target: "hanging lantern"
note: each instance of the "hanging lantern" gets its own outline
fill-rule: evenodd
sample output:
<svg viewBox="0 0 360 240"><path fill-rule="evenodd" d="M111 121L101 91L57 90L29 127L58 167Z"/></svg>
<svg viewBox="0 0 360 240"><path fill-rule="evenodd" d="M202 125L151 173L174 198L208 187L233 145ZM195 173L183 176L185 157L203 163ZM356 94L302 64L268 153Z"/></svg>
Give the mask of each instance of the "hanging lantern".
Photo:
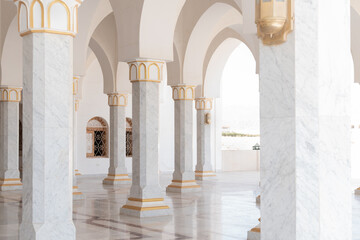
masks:
<svg viewBox="0 0 360 240"><path fill-rule="evenodd" d="M289 33L293 30L293 24L294 20L293 13L293 0L256 0L256 21L258 33L258 37L262 40L264 45L273 45L280 44L286 41L287 35Z"/></svg>

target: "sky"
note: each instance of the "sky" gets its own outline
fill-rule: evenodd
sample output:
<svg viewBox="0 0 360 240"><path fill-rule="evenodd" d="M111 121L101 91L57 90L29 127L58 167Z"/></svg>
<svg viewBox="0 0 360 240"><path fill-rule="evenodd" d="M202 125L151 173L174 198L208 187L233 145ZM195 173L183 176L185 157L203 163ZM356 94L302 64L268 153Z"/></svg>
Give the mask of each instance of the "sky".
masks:
<svg viewBox="0 0 360 240"><path fill-rule="evenodd" d="M222 79L222 91L223 115L223 126L227 127L236 132L248 134L259 134L259 83L258 76L256 73L256 62L251 52L245 44L241 43L238 48L237 47L229 58L227 63L225 66Z"/></svg>

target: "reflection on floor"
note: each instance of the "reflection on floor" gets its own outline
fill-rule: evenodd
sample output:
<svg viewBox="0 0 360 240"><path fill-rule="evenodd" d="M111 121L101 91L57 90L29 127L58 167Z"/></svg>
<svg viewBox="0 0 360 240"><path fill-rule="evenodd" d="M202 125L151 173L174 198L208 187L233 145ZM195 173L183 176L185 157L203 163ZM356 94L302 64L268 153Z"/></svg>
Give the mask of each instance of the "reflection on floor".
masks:
<svg viewBox="0 0 360 240"><path fill-rule="evenodd" d="M102 186L102 177L83 177L79 179L79 187L86 196L86 200L74 201L74 220L77 230L77 240L107 240L144 239L222 239L246 240L247 231L257 225L260 213L255 201L258 191L258 173L242 172L244 173L221 173L211 180L199 181L202 187L202 191L198 193L179 194L173 193L167 193L166 202L171 208L174 216L141 220L118 215L120 207L125 204L126 198L130 185L118 186ZM21 191L13 191L9 192L0 192L0 240L17 240L19 223L21 219L20 203ZM353 206L354 240L360 240L360 197L354 197ZM171 174L161 176L161 183L164 188L171 182Z"/></svg>

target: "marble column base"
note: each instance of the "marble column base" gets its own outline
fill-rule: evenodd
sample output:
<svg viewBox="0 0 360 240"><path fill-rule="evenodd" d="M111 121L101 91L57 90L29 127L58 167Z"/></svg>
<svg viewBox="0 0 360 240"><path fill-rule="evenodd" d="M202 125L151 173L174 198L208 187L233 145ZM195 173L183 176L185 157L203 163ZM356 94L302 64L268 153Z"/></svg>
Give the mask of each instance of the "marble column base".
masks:
<svg viewBox="0 0 360 240"><path fill-rule="evenodd" d="M261 195L258 195L256 198L256 203L260 204L261 202Z"/></svg>
<svg viewBox="0 0 360 240"><path fill-rule="evenodd" d="M85 197L82 192L79 191L78 186L73 186L73 200L81 200L85 199Z"/></svg>
<svg viewBox="0 0 360 240"><path fill-rule="evenodd" d="M215 172L211 171L195 171L195 179L198 180L203 180L210 177L214 177L216 176Z"/></svg>
<svg viewBox="0 0 360 240"><path fill-rule="evenodd" d="M360 188L359 188L355 190L355 194L358 195L360 195Z"/></svg>
<svg viewBox="0 0 360 240"><path fill-rule="evenodd" d="M114 175L110 174L103 180L103 184L108 185L114 185L127 184L131 183L131 179L129 178L128 174L120 174Z"/></svg>
<svg viewBox="0 0 360 240"><path fill-rule="evenodd" d="M254 228L249 231L248 232L247 240L260 240L261 238L261 224L258 225Z"/></svg>
<svg viewBox="0 0 360 240"><path fill-rule="evenodd" d="M120 211L120 214L123 215L131 216L140 218L147 217L153 217L166 216L170 215L170 213L169 206L166 205L163 198L153 199L144 199L128 198L127 204L123 206Z"/></svg>
<svg viewBox="0 0 360 240"><path fill-rule="evenodd" d="M22 222L20 229L20 239L39 240L48 240L52 239L61 240L75 240L76 230L72 220L66 222L62 221L54 222L48 222L44 224L34 224L30 222Z"/></svg>
<svg viewBox="0 0 360 240"><path fill-rule="evenodd" d="M22 185L21 180L20 178L16 178L10 179L10 178L8 179L0 179L0 191L13 190L17 190L22 189Z"/></svg>
<svg viewBox="0 0 360 240"><path fill-rule="evenodd" d="M185 181L177 180L172 180L172 183L167 187L166 191L169 192L183 193L192 192L199 192L201 189L199 185L197 184L195 180L183 180Z"/></svg>
<svg viewBox="0 0 360 240"><path fill-rule="evenodd" d="M82 175L78 169L76 169L75 172L75 176L81 176Z"/></svg>

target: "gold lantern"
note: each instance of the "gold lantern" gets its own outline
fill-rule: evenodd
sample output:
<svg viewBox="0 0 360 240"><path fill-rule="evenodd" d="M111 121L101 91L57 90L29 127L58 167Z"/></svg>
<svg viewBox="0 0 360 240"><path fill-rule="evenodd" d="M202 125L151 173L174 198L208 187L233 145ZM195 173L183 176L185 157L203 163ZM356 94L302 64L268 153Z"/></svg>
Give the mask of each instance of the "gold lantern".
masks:
<svg viewBox="0 0 360 240"><path fill-rule="evenodd" d="M256 0L256 20L258 36L262 40L264 45L273 45L280 44L286 41L288 33L290 33L293 29L294 22L293 1L295 0Z"/></svg>

